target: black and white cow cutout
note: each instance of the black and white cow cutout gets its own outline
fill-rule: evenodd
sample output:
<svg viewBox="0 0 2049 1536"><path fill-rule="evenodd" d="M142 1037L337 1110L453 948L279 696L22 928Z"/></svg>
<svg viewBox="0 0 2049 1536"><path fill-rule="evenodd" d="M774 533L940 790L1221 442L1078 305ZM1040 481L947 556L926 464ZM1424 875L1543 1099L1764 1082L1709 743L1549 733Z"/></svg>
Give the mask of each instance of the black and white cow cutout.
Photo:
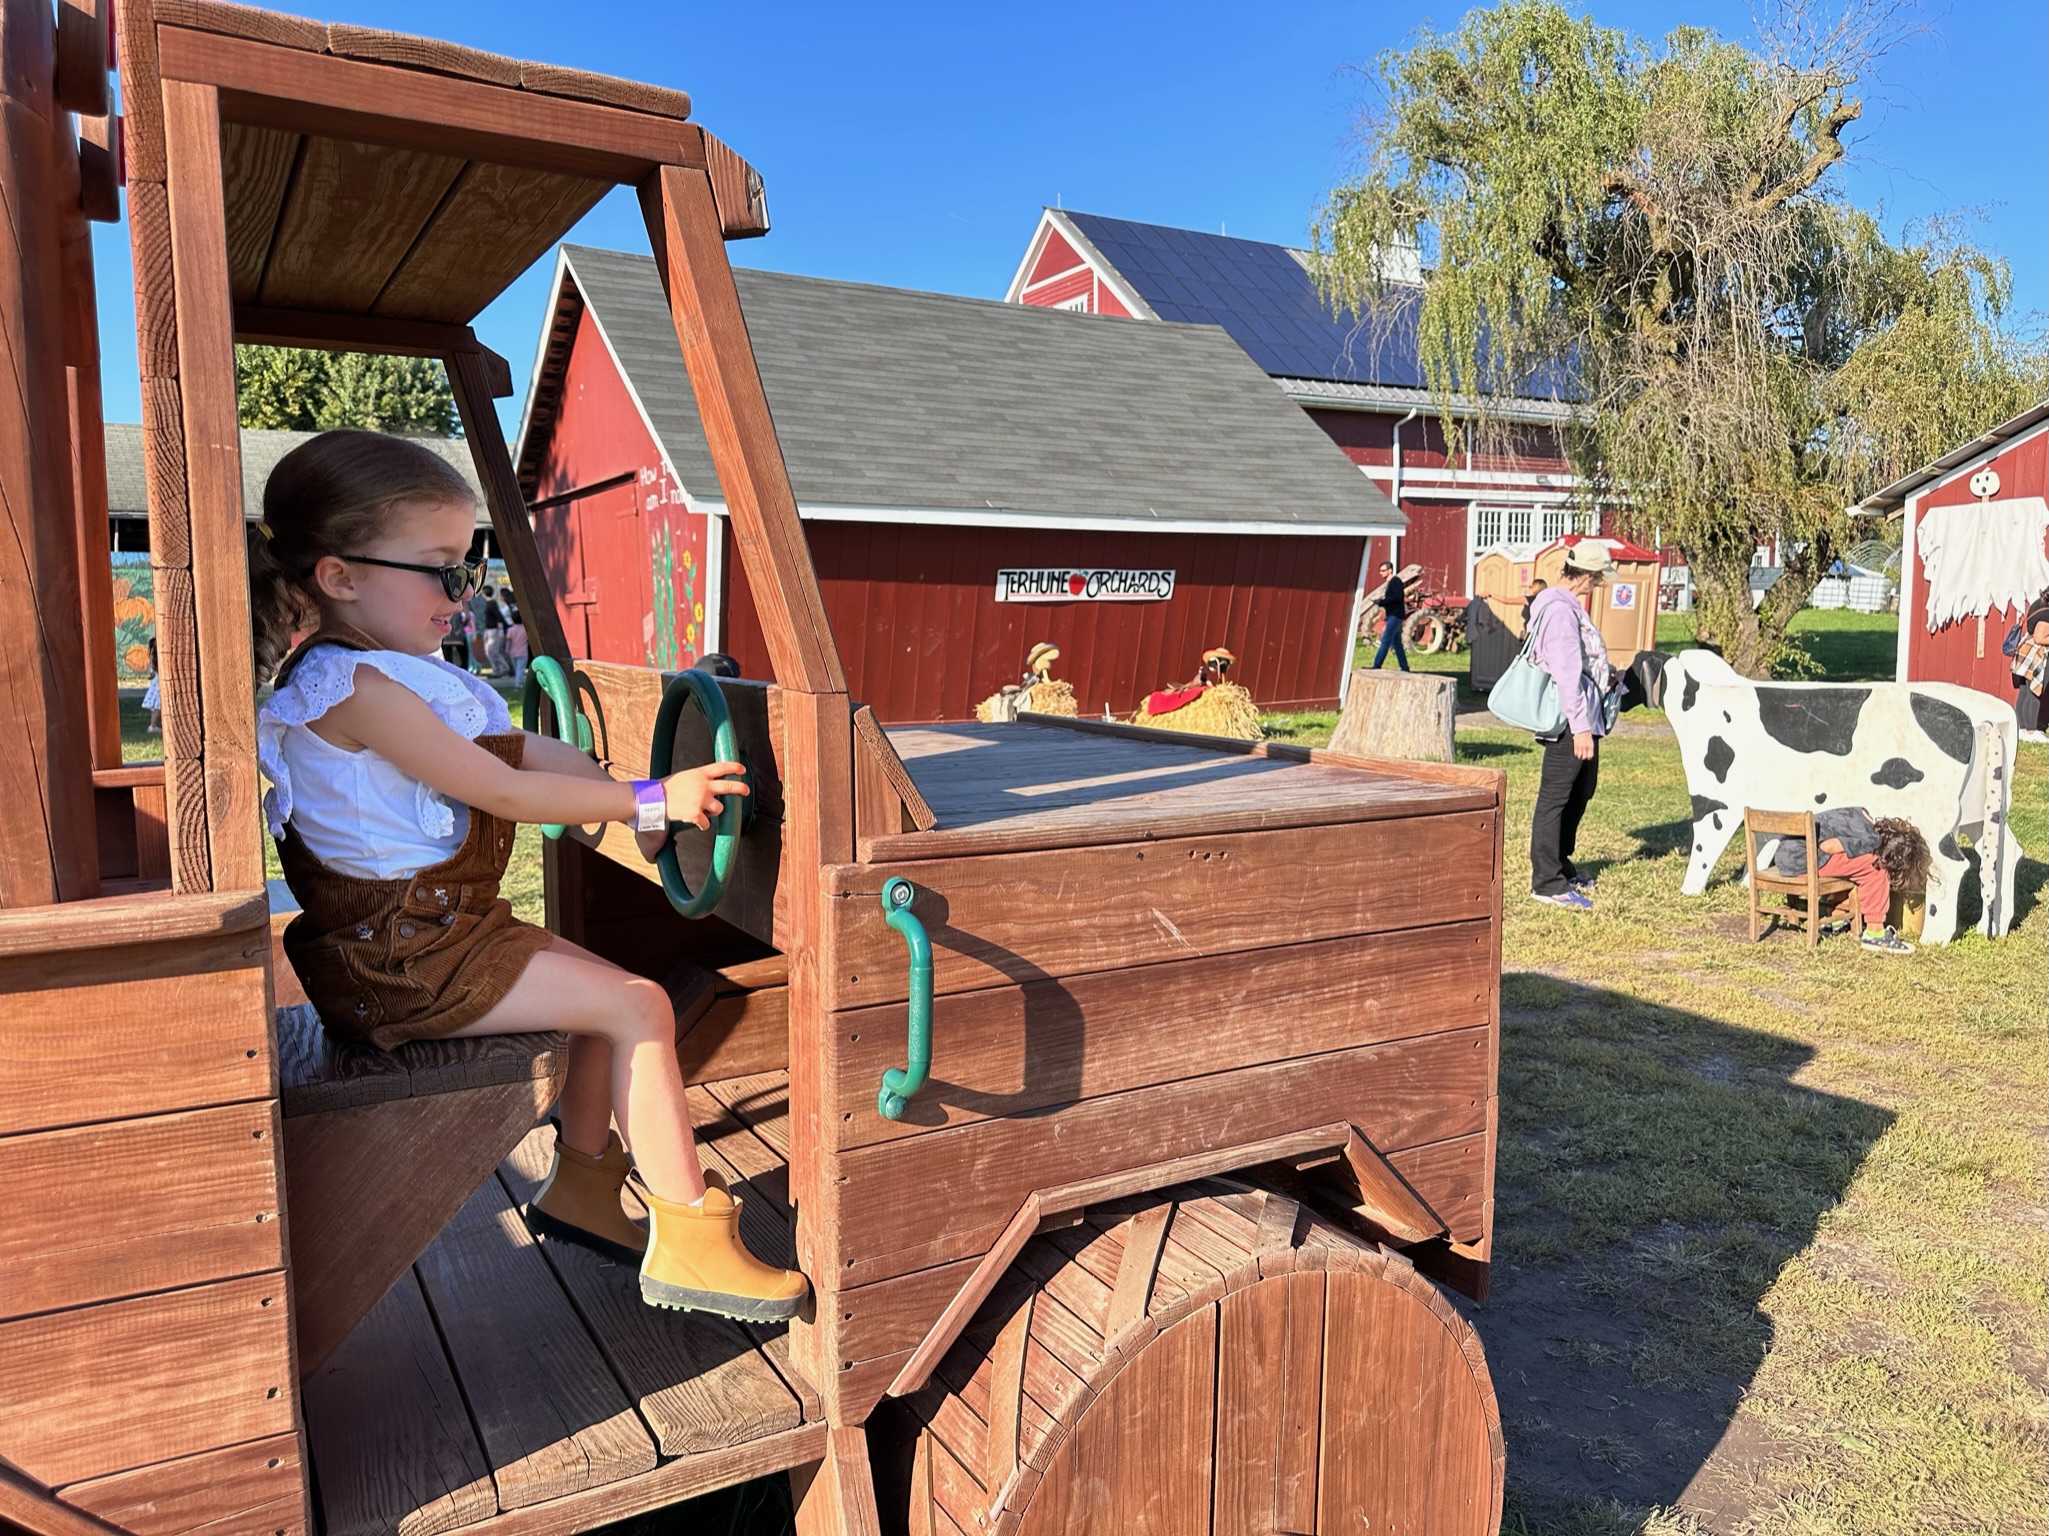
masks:
<svg viewBox="0 0 2049 1536"><path fill-rule="evenodd" d="M1958 842L1967 837L1981 853L1980 871L1998 871L1992 890L1981 885L1983 932L2002 932L2012 924L2014 872L2021 852L2006 817L2018 722L2009 702L1962 686L1939 683L1762 683L1743 677L1711 651L1689 650L1671 658L1664 668L1662 699L1680 746L1693 812L1692 846L1682 892L1700 895L1728 843L1742 828L1745 807L1783 812L1863 805L1874 817L1898 816L1918 827L1929 846L1932 860L1922 943L1947 943L1955 934L1959 893L1971 867Z"/></svg>

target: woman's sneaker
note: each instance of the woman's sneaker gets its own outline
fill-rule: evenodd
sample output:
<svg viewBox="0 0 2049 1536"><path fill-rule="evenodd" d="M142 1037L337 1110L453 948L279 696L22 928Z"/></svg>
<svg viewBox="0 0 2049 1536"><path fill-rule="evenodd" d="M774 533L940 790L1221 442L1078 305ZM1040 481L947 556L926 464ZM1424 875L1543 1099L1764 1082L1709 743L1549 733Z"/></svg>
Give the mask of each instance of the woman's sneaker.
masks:
<svg viewBox="0 0 2049 1536"><path fill-rule="evenodd" d="M1568 887L1566 891L1555 894L1548 894L1532 891L1532 899L1579 913L1592 912L1594 904L1589 896L1579 889Z"/></svg>
<svg viewBox="0 0 2049 1536"><path fill-rule="evenodd" d="M1900 938L1893 927L1888 926L1881 928L1866 928L1862 934L1861 947L1868 951L1894 955L1912 953L1915 946Z"/></svg>

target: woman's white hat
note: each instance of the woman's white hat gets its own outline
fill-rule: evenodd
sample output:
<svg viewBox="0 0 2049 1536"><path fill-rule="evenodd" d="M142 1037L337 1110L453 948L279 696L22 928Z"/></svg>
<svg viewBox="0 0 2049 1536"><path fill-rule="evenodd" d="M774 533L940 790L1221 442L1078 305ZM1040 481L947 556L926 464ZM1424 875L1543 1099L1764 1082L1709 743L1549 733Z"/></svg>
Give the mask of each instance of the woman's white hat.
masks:
<svg viewBox="0 0 2049 1536"><path fill-rule="evenodd" d="M1607 543L1589 538L1583 538L1568 548L1564 563L1565 570L1570 573L1606 575L1613 572L1616 568Z"/></svg>

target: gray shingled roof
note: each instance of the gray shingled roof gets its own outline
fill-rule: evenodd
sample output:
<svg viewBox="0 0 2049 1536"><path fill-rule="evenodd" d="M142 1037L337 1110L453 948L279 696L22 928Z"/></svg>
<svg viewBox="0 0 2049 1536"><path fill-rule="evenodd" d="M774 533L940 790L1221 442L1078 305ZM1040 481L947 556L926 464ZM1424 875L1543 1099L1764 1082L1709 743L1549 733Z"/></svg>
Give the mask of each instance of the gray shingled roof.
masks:
<svg viewBox="0 0 2049 1536"><path fill-rule="evenodd" d="M146 484L140 424L107 422L105 428L109 516L142 518L147 516ZM245 518L253 520L261 514L263 487L272 469L287 452L318 434L312 432L244 429L241 434ZM462 440L425 438L419 441L454 465L479 498L478 525L488 527L489 519L482 502L482 492L467 444Z"/></svg>
<svg viewBox="0 0 2049 1536"><path fill-rule="evenodd" d="M800 509L858 508L1017 513L1149 524L1204 522L1323 528L1403 528L1401 513L1221 329L1088 316L967 298L742 269L735 274L748 328ZM649 257L565 245L569 279L594 315L685 489L696 498L716 497L716 479L660 284Z"/></svg>

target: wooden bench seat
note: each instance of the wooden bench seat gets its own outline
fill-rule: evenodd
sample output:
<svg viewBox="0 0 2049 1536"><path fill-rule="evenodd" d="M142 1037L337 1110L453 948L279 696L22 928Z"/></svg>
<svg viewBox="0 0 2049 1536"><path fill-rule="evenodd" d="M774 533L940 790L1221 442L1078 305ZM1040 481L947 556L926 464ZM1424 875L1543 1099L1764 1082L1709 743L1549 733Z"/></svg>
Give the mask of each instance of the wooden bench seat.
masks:
<svg viewBox="0 0 2049 1536"><path fill-rule="evenodd" d="M290 1249L301 1376L320 1365L441 1231L553 1103L567 1070L569 1036L555 1033L416 1042L388 1052L336 1040L323 1029L312 1006L302 1002L277 1009L276 1024Z"/></svg>

